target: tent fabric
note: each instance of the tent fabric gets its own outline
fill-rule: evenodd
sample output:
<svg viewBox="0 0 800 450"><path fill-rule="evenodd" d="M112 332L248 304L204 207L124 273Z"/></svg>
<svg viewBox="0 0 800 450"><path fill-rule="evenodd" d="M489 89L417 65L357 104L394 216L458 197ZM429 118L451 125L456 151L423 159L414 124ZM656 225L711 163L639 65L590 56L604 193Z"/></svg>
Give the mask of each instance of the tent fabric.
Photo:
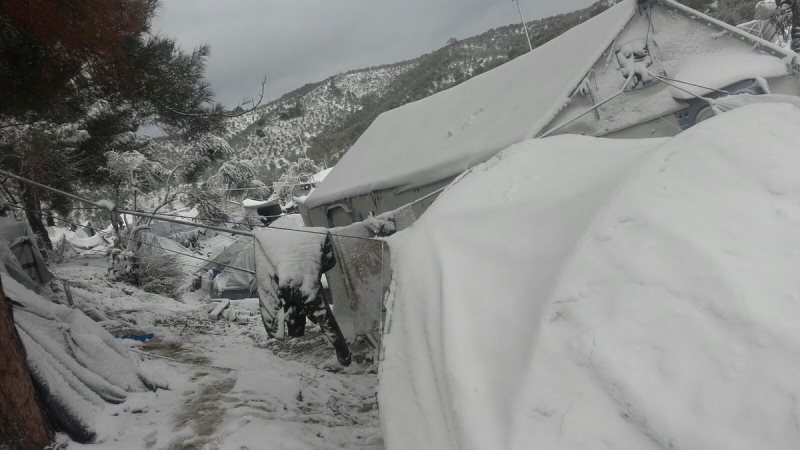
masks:
<svg viewBox="0 0 800 450"><path fill-rule="evenodd" d="M39 249L33 240L33 234L26 222L8 217L0 217L0 242L5 250L2 257L3 264L0 264L0 271L4 266L11 272L16 280L30 289L39 291L39 284L49 283L54 277L49 271Z"/></svg>
<svg viewBox="0 0 800 450"><path fill-rule="evenodd" d="M321 275L332 263L332 255L326 228L305 228L299 215L293 214L282 217L274 223L276 228L263 228L255 232L255 256L257 271L257 282L261 315L267 332L272 336L280 338L302 336L305 331L306 317L315 322L334 348L339 363L347 367L351 362L352 356L341 330L322 294ZM299 232L300 228L310 232Z"/></svg>
<svg viewBox="0 0 800 450"><path fill-rule="evenodd" d="M110 244L99 234L94 234L90 237L79 237L77 231L72 238L67 238L72 246L78 249L85 250L96 250L102 247L106 247Z"/></svg>
<svg viewBox="0 0 800 450"><path fill-rule="evenodd" d="M185 247L192 247L196 246L198 239L205 234L204 230L188 225L176 224L168 222L158 222L148 226L149 232L157 236L167 238L175 241Z"/></svg>
<svg viewBox="0 0 800 450"><path fill-rule="evenodd" d="M243 245L235 245L237 251L231 255L233 257L228 264L232 267L226 267L214 279L213 285L215 296L232 299L252 298L257 291L256 286L256 276L250 273L235 269L233 267L255 271L254 249L251 243Z"/></svg>
<svg viewBox="0 0 800 450"><path fill-rule="evenodd" d="M509 62L447 90L380 115L337 164L333 170L303 202L310 209L372 192L391 189L401 192L446 180L487 159L509 145L539 136L565 106L595 64L620 35L632 18L640 12L639 0L623 0L604 12L573 28L547 43ZM790 73L796 54L671 0L652 0L649 4L666 9L668 15L681 14L721 32L719 36L730 35L770 55L737 55L746 64L733 64L728 57L723 71L705 54L710 63L700 65L707 69L698 74L684 74L691 80L705 80L710 83L722 83L728 66L747 67L746 72L728 74L742 76L781 76Z"/></svg>
<svg viewBox="0 0 800 450"><path fill-rule="evenodd" d="M21 267L28 275L33 280L40 284L44 284L55 278L48 270L44 261L38 248L28 236L16 238L11 244L10 242L10 248Z"/></svg>
<svg viewBox="0 0 800 450"><path fill-rule="evenodd" d="M77 249L72 246L67 238L67 233L71 232L65 228L51 226L46 227L53 249L53 253L59 257L74 256L79 253Z"/></svg>
<svg viewBox="0 0 800 450"><path fill-rule="evenodd" d="M33 291L5 272L3 276L3 286L6 296L15 302L13 317L18 330L37 389L48 412L49 418L73 439L80 442L88 442L94 439L101 423L98 419L106 403L123 403L129 393L168 387L166 382L143 372L128 354L127 349L99 325L79 310L56 304Z"/></svg>
<svg viewBox="0 0 800 450"><path fill-rule="evenodd" d="M28 289L39 293L41 289L37 283L29 275L25 269L23 268L10 248L7 242L0 239L0 272L4 272Z"/></svg>
<svg viewBox="0 0 800 450"><path fill-rule="evenodd" d="M170 239L158 236L148 232L141 232L136 234L135 239L142 243L137 252L141 254L145 257L157 257L163 255L172 255L178 257L178 262L185 273L188 274L195 272L198 267L201 267L201 261L193 257L193 252Z"/></svg>
<svg viewBox="0 0 800 450"><path fill-rule="evenodd" d="M9 217L0 217L0 240L4 240L10 242L22 236L33 236L25 222Z"/></svg>
<svg viewBox="0 0 800 450"><path fill-rule="evenodd" d="M269 333L282 337L287 334L283 313L287 307L300 307L303 305L290 305L286 303L295 300L301 303L317 301L321 288L320 282L324 247L327 239L327 230L323 228L305 228L299 215L282 216L275 224L276 229L268 227L254 231L257 287L262 316L266 328ZM294 231L301 228L317 233L307 233ZM301 320L301 316L290 318L290 320ZM304 314L301 321L305 321Z"/></svg>
<svg viewBox="0 0 800 450"><path fill-rule="evenodd" d="M332 270L339 270L347 291L346 298L334 298L335 316L345 338L351 342L358 336L367 336L374 342L380 341L383 306L382 300L391 280L388 246L381 240L363 239L393 234L396 229L392 212L344 227L331 229L330 240L337 267ZM413 214L410 207L401 208L405 213Z"/></svg>
<svg viewBox="0 0 800 450"><path fill-rule="evenodd" d="M221 250L218 254L211 257L212 262L204 263L203 268L213 273L212 296L221 298L234 299L253 298L256 294L256 283L254 274L235 269L233 267L245 269L255 272L255 266L253 244L253 239L239 237Z"/></svg>
<svg viewBox="0 0 800 450"><path fill-rule="evenodd" d="M312 208L338 200L378 190L394 188L407 189L422 186L454 176L472 166L487 159L509 145L535 136L552 121L591 68L637 11L637 0L624 0L615 6L528 53L445 91L381 114L337 164L332 171L305 201L307 207Z"/></svg>

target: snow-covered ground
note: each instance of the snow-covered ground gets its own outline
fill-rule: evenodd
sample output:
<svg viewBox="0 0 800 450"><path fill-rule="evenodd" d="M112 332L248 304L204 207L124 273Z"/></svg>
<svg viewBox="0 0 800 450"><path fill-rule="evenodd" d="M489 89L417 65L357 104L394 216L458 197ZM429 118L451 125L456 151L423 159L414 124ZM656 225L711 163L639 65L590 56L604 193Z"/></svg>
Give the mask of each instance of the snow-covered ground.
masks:
<svg viewBox="0 0 800 450"><path fill-rule="evenodd" d="M390 238L394 275L379 395L386 445L390 449L601 449L800 449L800 327L800 153L798 149L799 109L786 104L749 106L726 113L667 140L612 141L571 135L527 141L509 148L453 184L414 226Z"/></svg>
<svg viewBox="0 0 800 450"><path fill-rule="evenodd" d="M97 420L98 438L97 443L88 445L71 442L64 436L59 437L70 449L253 449L384 448L378 419L375 369L367 362L337 371L325 370L334 352L315 326L305 337L283 343L268 339L258 314L257 300L251 299L231 302L238 316L237 320L209 320L208 313L213 305L201 291L186 295L183 302L141 291L128 285L109 281L106 276L108 264L104 257L81 256L52 267L56 275L70 282L76 304L115 335L154 333L155 340L142 344L126 339L133 357L142 359L142 368L169 382L170 390L129 394L127 401L118 405L109 404Z"/></svg>

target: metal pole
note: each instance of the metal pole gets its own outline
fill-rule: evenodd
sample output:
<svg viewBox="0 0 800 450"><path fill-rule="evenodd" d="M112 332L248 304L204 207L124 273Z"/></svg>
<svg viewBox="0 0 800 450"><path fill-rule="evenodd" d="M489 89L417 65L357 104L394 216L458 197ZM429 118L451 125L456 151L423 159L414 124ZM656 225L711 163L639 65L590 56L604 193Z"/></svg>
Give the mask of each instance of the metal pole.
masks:
<svg viewBox="0 0 800 450"><path fill-rule="evenodd" d="M511 0L514 1L517 5L519 14L523 28L525 33L526 39L527 42L529 47L529 51L532 51L533 49L532 45L527 26L522 13L520 5L518 0Z"/></svg>

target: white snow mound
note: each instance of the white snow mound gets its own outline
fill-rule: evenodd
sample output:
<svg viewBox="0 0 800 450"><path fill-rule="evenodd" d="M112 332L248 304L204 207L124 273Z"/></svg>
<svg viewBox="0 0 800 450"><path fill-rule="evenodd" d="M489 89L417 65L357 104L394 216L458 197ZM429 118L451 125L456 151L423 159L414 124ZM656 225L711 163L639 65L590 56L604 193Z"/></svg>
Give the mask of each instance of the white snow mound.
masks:
<svg viewBox="0 0 800 450"><path fill-rule="evenodd" d="M797 150L800 110L784 103L746 106L709 120L668 141L618 141L571 136L525 141L479 166L448 189L415 225L389 239L395 269L379 395L386 448L541 449L793 449L800 448L800 326L800 154Z"/></svg>

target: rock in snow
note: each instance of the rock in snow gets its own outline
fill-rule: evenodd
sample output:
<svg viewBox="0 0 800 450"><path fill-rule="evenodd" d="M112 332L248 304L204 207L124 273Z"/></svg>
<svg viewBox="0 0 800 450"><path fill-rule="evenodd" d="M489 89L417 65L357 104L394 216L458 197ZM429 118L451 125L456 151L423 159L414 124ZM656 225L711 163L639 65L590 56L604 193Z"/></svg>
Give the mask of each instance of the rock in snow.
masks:
<svg viewBox="0 0 800 450"><path fill-rule="evenodd" d="M511 147L453 184L415 225L390 238L394 276L379 393L386 448L631 449L795 449L800 447L800 326L800 194L799 109L785 104L746 106L709 120L670 140L617 141L573 136L531 140Z"/></svg>

